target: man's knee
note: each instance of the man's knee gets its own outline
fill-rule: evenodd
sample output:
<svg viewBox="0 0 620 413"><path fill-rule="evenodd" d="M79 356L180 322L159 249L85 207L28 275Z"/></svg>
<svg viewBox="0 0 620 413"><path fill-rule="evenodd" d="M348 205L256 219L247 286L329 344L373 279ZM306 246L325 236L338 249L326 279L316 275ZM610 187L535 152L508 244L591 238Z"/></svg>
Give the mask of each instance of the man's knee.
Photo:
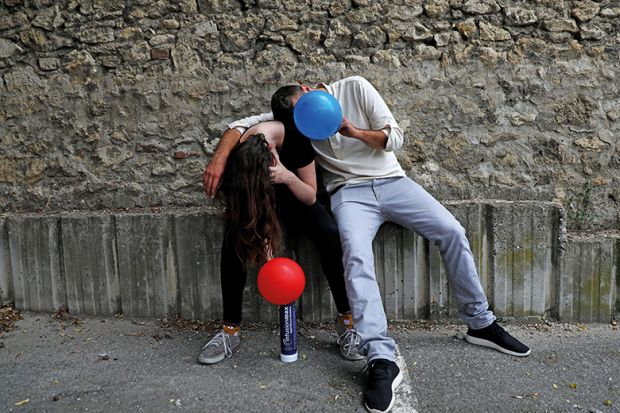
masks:
<svg viewBox="0 0 620 413"><path fill-rule="evenodd" d="M362 251L366 250L371 242L359 232L354 232L342 233L341 231L340 235L342 242L343 249L353 254L357 255Z"/></svg>
<svg viewBox="0 0 620 413"><path fill-rule="evenodd" d="M466 232L463 226L455 219L451 219L441 223L441 224L437 232L438 234L438 242L446 242L451 243L463 241L467 240L466 236Z"/></svg>

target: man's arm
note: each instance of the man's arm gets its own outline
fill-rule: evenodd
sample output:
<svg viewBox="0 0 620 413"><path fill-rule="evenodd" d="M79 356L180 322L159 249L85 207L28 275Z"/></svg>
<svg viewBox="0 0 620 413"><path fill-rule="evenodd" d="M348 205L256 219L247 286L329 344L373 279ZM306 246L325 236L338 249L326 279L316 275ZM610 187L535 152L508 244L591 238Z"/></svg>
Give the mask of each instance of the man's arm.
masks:
<svg viewBox="0 0 620 413"><path fill-rule="evenodd" d="M229 129L225 131L221 138L211 159L205 169L203 178L204 190L209 197L214 198L220 184L221 178L226 166L228 156L239 140L243 132L247 129L259 123L273 119L271 112L249 117L233 122L228 125Z"/></svg>
<svg viewBox="0 0 620 413"><path fill-rule="evenodd" d="M225 131L219 141L216 149L211 159L207 165L204 172L204 188L206 193L209 197L214 198L217 192L221 179L221 177L225 169L228 156L239 140L241 136L241 132L234 128Z"/></svg>
<svg viewBox="0 0 620 413"><path fill-rule="evenodd" d="M374 149L385 149L388 141L388 136L384 130L367 130L358 128L353 125L344 117L341 127L338 131L341 135L357 139L365 143Z"/></svg>
<svg viewBox="0 0 620 413"><path fill-rule="evenodd" d="M365 130L357 128L349 123L346 119L343 119L343 124L339 132L343 135L358 139L375 149L382 149L388 151L392 151L400 148L403 143L403 134L393 115L385 102L373 85L365 79L360 76L356 77L357 83L355 93L361 107L371 126L370 130Z"/></svg>

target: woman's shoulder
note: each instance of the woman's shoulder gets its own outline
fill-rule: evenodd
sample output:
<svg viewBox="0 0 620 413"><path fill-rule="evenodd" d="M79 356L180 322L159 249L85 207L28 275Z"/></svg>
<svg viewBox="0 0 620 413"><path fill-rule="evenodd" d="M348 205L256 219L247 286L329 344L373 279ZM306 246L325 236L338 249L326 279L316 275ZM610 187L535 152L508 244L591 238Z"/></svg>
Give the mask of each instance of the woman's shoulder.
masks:
<svg viewBox="0 0 620 413"><path fill-rule="evenodd" d="M283 136L285 131L284 125L278 121L266 121L253 126L247 130L244 134L244 136L248 135L247 136L259 133L272 137Z"/></svg>

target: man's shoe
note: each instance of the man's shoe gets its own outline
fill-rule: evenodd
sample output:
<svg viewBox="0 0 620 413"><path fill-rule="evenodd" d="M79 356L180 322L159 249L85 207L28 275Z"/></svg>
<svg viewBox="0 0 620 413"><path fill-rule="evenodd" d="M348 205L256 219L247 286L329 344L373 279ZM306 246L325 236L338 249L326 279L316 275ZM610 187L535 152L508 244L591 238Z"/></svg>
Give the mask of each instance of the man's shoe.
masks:
<svg viewBox="0 0 620 413"><path fill-rule="evenodd" d="M336 330L338 335L337 342L339 346L341 354L346 360L356 361L364 359L365 357L359 353L359 346L361 342L361 338L355 329L350 326L345 324L338 318L336 318L335 323ZM349 315L348 321L352 323Z"/></svg>
<svg viewBox="0 0 620 413"><path fill-rule="evenodd" d="M393 407L395 400L394 390L401 382L404 376L395 362L385 359L375 359L370 362L368 370L369 372L368 383L364 393L364 405L369 412L378 413L388 412Z"/></svg>
<svg viewBox="0 0 620 413"><path fill-rule="evenodd" d="M465 337L466 341L476 345L485 346L513 356L523 357L527 356L531 353L531 349L512 336L494 321L492 324L484 328L476 330L469 328Z"/></svg>
<svg viewBox="0 0 620 413"><path fill-rule="evenodd" d="M221 361L226 357L232 357L232 351L240 345L240 335L231 335L222 330L215 335L210 341L205 344L201 350L198 361L203 364L213 364Z"/></svg>

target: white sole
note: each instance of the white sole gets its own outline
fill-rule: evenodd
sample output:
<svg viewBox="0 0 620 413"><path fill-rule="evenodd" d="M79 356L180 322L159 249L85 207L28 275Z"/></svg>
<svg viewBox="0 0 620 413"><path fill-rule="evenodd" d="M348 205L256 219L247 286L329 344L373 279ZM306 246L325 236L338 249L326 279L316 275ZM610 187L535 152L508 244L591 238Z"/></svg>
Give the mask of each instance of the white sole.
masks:
<svg viewBox="0 0 620 413"><path fill-rule="evenodd" d="M374 413L384 413L389 412L392 408L395 402L395 390L402 381L403 379L403 375L399 368L399 372L392 384L392 398L390 403L387 409L385 410L379 410L370 408L365 402L364 405L369 412Z"/></svg>
<svg viewBox="0 0 620 413"><path fill-rule="evenodd" d="M531 348L525 353L518 353L504 348L488 340L478 338L470 336L466 334L464 339L469 343L494 349L503 353L514 356L519 357L527 357L531 352Z"/></svg>

